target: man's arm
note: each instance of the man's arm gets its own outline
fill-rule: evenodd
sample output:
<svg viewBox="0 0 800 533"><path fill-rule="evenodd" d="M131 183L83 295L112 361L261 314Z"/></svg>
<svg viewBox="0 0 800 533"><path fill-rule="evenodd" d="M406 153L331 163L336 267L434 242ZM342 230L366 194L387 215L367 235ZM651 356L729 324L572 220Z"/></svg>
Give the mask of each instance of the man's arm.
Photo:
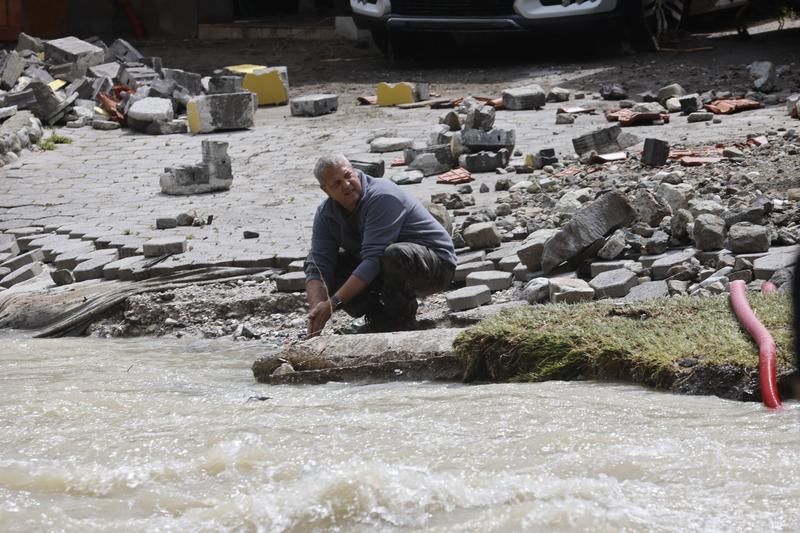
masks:
<svg viewBox="0 0 800 533"><path fill-rule="evenodd" d="M326 288L322 282L318 280L309 280L306 285L307 298L310 310L307 337L313 337L319 335L331 316L334 308L333 302L329 299ZM367 284L356 276L352 274L335 294L344 303L348 302L366 288Z"/></svg>

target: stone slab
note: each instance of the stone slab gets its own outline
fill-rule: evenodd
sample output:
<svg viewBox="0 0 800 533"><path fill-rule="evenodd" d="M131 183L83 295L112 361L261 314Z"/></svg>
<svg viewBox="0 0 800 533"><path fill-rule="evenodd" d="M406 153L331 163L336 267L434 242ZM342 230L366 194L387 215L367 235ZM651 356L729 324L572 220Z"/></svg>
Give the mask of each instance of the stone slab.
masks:
<svg viewBox="0 0 800 533"><path fill-rule="evenodd" d="M143 245L143 252L145 257L157 257L167 253L184 253L187 249L187 239L184 237L164 237L148 240Z"/></svg>
<svg viewBox="0 0 800 533"><path fill-rule="evenodd" d="M474 285L446 293L445 295L448 307L452 311L461 311L471 309L491 302L491 290L486 285Z"/></svg>
<svg viewBox="0 0 800 533"><path fill-rule="evenodd" d="M275 277L274 279L276 283L276 289L280 292L300 292L305 291L306 283L305 271L297 271L295 272L290 272Z"/></svg>
<svg viewBox="0 0 800 533"><path fill-rule="evenodd" d="M471 273L466 276L466 283L467 287L484 285L489 288L492 292L508 289L513 284L513 275L509 272L496 271L476 271Z"/></svg>
<svg viewBox="0 0 800 533"><path fill-rule="evenodd" d="M40 274L43 270L42 264L39 262L32 262L14 270L5 276L0 281L0 287L9 288L17 284L35 277Z"/></svg>

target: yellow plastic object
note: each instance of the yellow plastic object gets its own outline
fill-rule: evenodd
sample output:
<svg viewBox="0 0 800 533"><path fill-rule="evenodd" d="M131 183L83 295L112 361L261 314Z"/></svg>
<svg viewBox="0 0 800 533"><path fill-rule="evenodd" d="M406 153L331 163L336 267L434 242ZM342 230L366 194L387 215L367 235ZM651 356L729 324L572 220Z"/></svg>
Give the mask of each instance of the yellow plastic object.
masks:
<svg viewBox="0 0 800 533"><path fill-rule="evenodd" d="M535 156L532 154L524 154L524 165L528 167L534 167L535 165Z"/></svg>
<svg viewBox="0 0 800 533"><path fill-rule="evenodd" d="M49 83L48 84L52 91L57 91L68 84L65 80L56 79Z"/></svg>
<svg viewBox="0 0 800 533"><path fill-rule="evenodd" d="M191 133L196 133L200 132L202 126L198 104L198 102L195 98L186 103L187 111L188 128Z"/></svg>
<svg viewBox="0 0 800 533"><path fill-rule="evenodd" d="M226 70L232 73L244 75L242 86L245 89L256 94L258 98L258 105L271 105L284 104L288 103L288 79L287 72L285 67L267 67L263 65L243 64L226 67Z"/></svg>
<svg viewBox="0 0 800 533"><path fill-rule="evenodd" d="M376 91L377 103L380 106L394 106L402 104L409 104L415 102L414 91L414 85L404 82L393 84L382 82L377 85Z"/></svg>
<svg viewBox="0 0 800 533"><path fill-rule="evenodd" d="M110 117L110 114L102 108L96 105L93 109L95 113L107 118Z"/></svg>

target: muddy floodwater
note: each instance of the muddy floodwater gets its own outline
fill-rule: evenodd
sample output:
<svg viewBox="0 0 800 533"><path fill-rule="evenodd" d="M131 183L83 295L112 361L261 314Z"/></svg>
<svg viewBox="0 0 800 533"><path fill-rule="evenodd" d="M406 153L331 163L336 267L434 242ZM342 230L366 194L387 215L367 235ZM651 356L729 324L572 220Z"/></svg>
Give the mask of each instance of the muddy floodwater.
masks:
<svg viewBox="0 0 800 533"><path fill-rule="evenodd" d="M800 531L800 407L790 402L782 414L770 414L756 404L657 393L634 386L563 382L474 386L422 383L272 387L254 383L249 366L264 350L253 343L95 339L27 340L4 338L0 346L0 531L510 531Z"/></svg>

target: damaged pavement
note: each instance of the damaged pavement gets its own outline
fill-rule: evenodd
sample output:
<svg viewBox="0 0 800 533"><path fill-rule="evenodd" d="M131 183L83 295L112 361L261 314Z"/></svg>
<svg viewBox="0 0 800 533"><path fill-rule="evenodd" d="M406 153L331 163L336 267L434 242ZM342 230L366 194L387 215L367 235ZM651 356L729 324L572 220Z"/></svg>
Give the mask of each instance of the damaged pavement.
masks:
<svg viewBox="0 0 800 533"><path fill-rule="evenodd" d="M510 306L581 303L607 298L623 303L676 295L709 297L726 293L729 281L742 279L755 291L767 279L786 291L800 233L798 75L789 64L754 61L725 66L726 78L700 76L685 81L677 67L637 81L576 74L580 69L533 67L527 75L498 83L428 79L409 82L373 78L358 84L313 82L313 74L302 70L300 89L289 85L289 74L303 65L271 67L223 58L214 68L199 73L138 51L131 43L67 38L46 42L22 35L17 50L6 52L0 63L1 151L0 254L0 324L6 324L22 292L69 291L83 283L131 283L202 268L263 269L240 279L132 295L87 327L90 334L100 336L147 335L225 337L264 344L266 350L288 348L254 366L259 381L287 383L359 379L460 379L462 369L452 358L452 332ZM397 182L422 200L452 233L460 260L452 289L422 301L419 319L441 345L416 351L402 342L405 334L366 340L360 371L343 359L319 367L312 350L352 350L352 338L332 334L349 320L337 315L322 337L299 345L305 329L302 270L314 208L322 200L310 170L321 152L342 152L368 174ZM48 126L73 140L50 151L37 150ZM236 309L235 299L262 303ZM398 360L368 354L397 353Z"/></svg>

